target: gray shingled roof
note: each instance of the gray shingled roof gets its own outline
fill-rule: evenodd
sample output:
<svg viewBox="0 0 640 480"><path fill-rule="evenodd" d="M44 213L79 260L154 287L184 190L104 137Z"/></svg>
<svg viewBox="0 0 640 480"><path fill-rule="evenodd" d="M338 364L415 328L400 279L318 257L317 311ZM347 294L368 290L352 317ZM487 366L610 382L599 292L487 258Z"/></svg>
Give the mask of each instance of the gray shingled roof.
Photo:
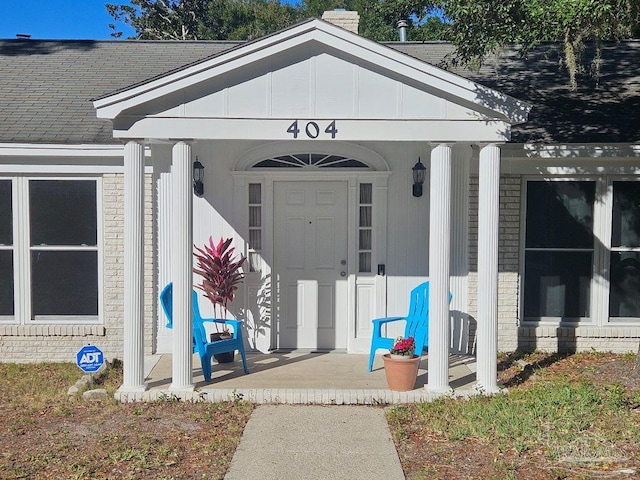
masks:
<svg viewBox="0 0 640 480"><path fill-rule="evenodd" d="M220 53L241 43L234 42L68 41L0 40L0 143L52 143L56 144L117 143L111 136L111 123L97 118L91 100ZM566 71L559 67L558 48L552 45L538 48L525 61L512 52L491 58L477 73L459 69L453 71L477 82L529 103L533 106L527 123L514 127L512 142L559 143L632 143L640 141L640 41L605 44L600 78L596 81L590 75L580 75L578 91L570 91ZM453 48L447 43L394 43L386 45L437 66Z"/></svg>

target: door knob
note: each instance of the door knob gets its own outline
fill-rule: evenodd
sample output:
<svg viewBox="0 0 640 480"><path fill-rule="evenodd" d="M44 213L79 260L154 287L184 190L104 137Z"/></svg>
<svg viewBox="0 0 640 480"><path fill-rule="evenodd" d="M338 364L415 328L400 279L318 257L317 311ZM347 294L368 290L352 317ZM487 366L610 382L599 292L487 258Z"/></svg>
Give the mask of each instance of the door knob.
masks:
<svg viewBox="0 0 640 480"><path fill-rule="evenodd" d="M341 271L340 274L341 277L345 277L346 276L346 272L345 271Z"/></svg>

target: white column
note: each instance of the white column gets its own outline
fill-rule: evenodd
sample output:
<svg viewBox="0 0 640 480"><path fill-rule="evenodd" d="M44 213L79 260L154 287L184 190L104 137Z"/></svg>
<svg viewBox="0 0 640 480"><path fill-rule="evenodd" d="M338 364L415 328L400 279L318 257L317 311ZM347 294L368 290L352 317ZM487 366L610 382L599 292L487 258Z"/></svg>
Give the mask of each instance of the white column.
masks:
<svg viewBox="0 0 640 480"><path fill-rule="evenodd" d="M428 379L426 389L431 393L445 393L451 391L449 384L449 358L450 330L449 297L450 287L449 275L450 271L451 180L451 147L447 145L440 145L431 151L430 170L430 203L429 256L429 277L430 285L429 308Z"/></svg>
<svg viewBox="0 0 640 480"><path fill-rule="evenodd" d="M498 391L497 380L497 369L498 261L499 209L500 148L495 145L487 145L480 150L479 159L479 202L478 225L478 298L477 337L477 389L486 393L493 393Z"/></svg>
<svg viewBox="0 0 640 480"><path fill-rule="evenodd" d="M172 152L172 237L171 248L173 292L173 330L172 383L169 390L182 391L193 391L192 362L193 355L192 348L192 307L191 303L193 285L192 274L192 259L193 243L192 239L193 193L191 146L183 142L179 142L174 145Z"/></svg>
<svg viewBox="0 0 640 480"><path fill-rule="evenodd" d="M123 385L118 389L122 393L145 391L146 387L144 381L144 344L143 340L144 328L144 144L134 141L130 141L125 145L124 154L124 277L124 326Z"/></svg>
<svg viewBox="0 0 640 480"><path fill-rule="evenodd" d="M451 328L451 353L465 354L470 353L469 342L468 287L468 281L469 265L468 258L469 191L469 182L470 162L472 151L470 145L455 145L452 150L451 221L451 267L450 275L452 298L450 305L452 321Z"/></svg>

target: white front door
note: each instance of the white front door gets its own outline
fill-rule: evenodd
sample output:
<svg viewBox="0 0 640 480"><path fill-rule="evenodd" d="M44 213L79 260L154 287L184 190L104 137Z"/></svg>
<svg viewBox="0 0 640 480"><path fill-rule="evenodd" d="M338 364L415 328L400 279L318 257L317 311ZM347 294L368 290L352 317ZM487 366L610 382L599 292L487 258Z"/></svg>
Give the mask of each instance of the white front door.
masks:
<svg viewBox="0 0 640 480"><path fill-rule="evenodd" d="M326 350L346 349L348 308L347 289L347 183L338 181L322 181L318 182L274 182L274 314L276 322L278 348L288 349L294 348Z"/></svg>

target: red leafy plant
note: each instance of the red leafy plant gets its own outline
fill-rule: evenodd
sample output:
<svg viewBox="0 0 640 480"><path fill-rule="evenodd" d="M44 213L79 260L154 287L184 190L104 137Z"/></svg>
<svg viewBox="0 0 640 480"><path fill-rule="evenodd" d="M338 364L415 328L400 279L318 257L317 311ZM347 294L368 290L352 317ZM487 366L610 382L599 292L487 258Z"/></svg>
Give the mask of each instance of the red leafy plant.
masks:
<svg viewBox="0 0 640 480"><path fill-rule="evenodd" d="M206 298L210 300L214 308L214 316L219 314L226 319L227 306L229 302L233 301L238 286L244 278L244 273L240 270L246 259L242 254L234 256L235 248L231 246L232 238L222 239L216 244L211 236L208 243L201 248L194 245L194 256L197 261L197 266L192 271L202 277L202 283L195 286L204 292Z"/></svg>
<svg viewBox="0 0 640 480"><path fill-rule="evenodd" d="M404 338L400 336L395 339L393 346L390 350L390 353L394 355L407 356L413 356L415 348L415 341L413 337Z"/></svg>

